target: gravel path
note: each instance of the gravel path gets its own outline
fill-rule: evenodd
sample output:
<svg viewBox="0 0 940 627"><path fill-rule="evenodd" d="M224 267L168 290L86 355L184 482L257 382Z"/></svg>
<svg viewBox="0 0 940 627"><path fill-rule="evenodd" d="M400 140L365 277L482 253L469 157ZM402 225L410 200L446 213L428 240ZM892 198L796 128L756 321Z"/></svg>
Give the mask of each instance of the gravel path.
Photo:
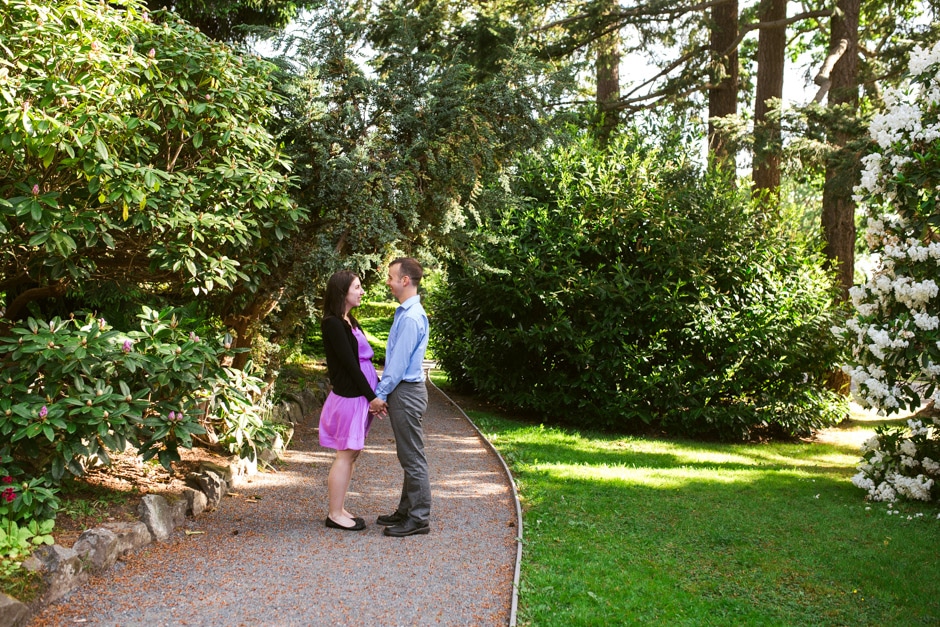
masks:
<svg viewBox="0 0 940 627"><path fill-rule="evenodd" d="M325 528L327 475L333 452L317 446L314 415L307 425L299 425L284 467L277 472L260 474L214 511L189 522L187 530L205 533L188 535L178 530L167 543L158 543L130 556L34 618L30 625L253 625L506 625L512 623L512 589L517 556L516 501L501 462L454 404L437 389L429 385L429 408L425 420L426 447L430 464L433 500L430 535L401 538L384 537L374 517L393 511L398 501L402 477L388 420L375 421L357 465L346 508L367 520L367 530L355 533Z"/></svg>

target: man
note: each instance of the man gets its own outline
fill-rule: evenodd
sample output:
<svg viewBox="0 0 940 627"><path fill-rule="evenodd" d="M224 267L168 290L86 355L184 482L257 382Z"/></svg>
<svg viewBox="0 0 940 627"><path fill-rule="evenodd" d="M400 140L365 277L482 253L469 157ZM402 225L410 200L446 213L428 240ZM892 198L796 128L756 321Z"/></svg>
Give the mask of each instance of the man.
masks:
<svg viewBox="0 0 940 627"><path fill-rule="evenodd" d="M414 258L398 258L391 262L386 283L399 304L387 341L385 365L381 379L375 390L376 397L369 406L375 414L387 410L395 438L398 459L404 471L404 478L400 502L395 512L377 517L377 524L385 526L384 534L395 538L428 533L431 498L428 465L425 453L422 423L428 400L423 363L428 342L428 319L417 292L424 270Z"/></svg>

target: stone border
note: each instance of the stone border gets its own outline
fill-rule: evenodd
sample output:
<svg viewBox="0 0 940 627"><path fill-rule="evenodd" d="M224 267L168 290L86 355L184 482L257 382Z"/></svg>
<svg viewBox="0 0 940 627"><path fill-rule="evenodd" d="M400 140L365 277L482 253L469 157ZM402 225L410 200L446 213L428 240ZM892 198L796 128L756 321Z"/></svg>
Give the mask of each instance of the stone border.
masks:
<svg viewBox="0 0 940 627"><path fill-rule="evenodd" d="M243 484L244 480L258 472L257 461L231 457L225 465L202 461L199 472L188 473L186 480L187 486L182 493L165 496L150 494L143 496L138 507L139 520L135 522L112 522L84 531L69 549L56 544L38 547L22 564L25 569L42 574L42 593L39 598L27 604L0 592L0 627L23 627L42 609L60 599L87 581L89 574L107 571L124 555L137 551L155 542L167 542L175 530L186 523L187 516L194 518L217 507L228 492ZM325 394L324 390L307 390L285 394L285 398L274 410L272 420L290 425L285 441L277 440L272 448L258 453L262 462L270 463L280 456L289 443L294 425L318 409Z"/></svg>
<svg viewBox="0 0 940 627"><path fill-rule="evenodd" d="M200 472L188 474L186 482L194 487L186 487L181 494L160 495L150 494L143 496L138 506L139 521L133 522L112 522L84 531L69 549L56 544L38 547L23 563L22 568L42 574L42 592L39 598L28 605L0 592L0 627L20 627L28 623L34 614L48 605L57 601L88 580L89 574L107 571L122 557L129 553L138 551L154 542L164 542L170 539L174 531L186 523L187 516L195 518L208 510L216 508L227 493L247 477L257 472L257 464L237 459L229 467L203 462Z"/></svg>

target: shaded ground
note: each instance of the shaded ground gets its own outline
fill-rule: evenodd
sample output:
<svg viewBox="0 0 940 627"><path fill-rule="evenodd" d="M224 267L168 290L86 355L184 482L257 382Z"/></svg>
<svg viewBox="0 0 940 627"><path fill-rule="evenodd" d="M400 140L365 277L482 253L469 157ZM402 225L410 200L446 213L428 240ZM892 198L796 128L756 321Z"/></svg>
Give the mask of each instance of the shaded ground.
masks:
<svg viewBox="0 0 940 627"><path fill-rule="evenodd" d="M60 492L61 504L53 533L55 541L62 546L72 546L82 532L104 522L137 520L139 516L137 510L141 497L147 494L179 494L185 486L185 478L188 473L200 470L200 463L205 461L223 464L226 458L205 449L196 448L189 450L180 450L182 461L174 463L172 475L154 460L142 462L134 451L112 454L112 463L106 467L90 469L81 479L68 481Z"/></svg>
<svg viewBox="0 0 940 627"><path fill-rule="evenodd" d="M333 453L316 445L315 417L298 428L286 465L277 472L260 474L214 511L197 519L167 542L155 545L128 558L36 617L30 625L317 625L381 624L386 625L506 625L509 621L516 550L515 503L502 467L465 418L433 387L425 425L434 499L430 535L397 539L383 536L374 518L395 509L402 480L388 421L375 421L354 476L346 508L370 523L366 531L355 533L325 528L326 476Z"/></svg>

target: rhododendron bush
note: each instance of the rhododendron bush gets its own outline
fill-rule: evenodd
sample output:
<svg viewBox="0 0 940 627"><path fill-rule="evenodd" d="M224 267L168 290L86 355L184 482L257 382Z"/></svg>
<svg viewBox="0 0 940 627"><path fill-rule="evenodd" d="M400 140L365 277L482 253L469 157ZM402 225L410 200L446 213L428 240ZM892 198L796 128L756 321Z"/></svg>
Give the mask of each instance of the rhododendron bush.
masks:
<svg viewBox="0 0 940 627"><path fill-rule="evenodd" d="M936 205L940 188L940 42L929 49L915 49L911 54L908 83L885 94L886 109L873 119L870 131L878 149L863 159L864 167L855 198L868 214L866 240L876 262L868 281L850 290L856 314L834 332L852 341L852 362L843 368L850 375L853 394L860 403L889 415L903 409L913 411L925 402L936 403L940 398L940 304L938 283L940 272L940 211ZM927 501L936 496L940 478L938 418L909 421L907 427L883 429L862 448L865 456L853 483L868 491L870 499L891 501L901 497Z"/></svg>

